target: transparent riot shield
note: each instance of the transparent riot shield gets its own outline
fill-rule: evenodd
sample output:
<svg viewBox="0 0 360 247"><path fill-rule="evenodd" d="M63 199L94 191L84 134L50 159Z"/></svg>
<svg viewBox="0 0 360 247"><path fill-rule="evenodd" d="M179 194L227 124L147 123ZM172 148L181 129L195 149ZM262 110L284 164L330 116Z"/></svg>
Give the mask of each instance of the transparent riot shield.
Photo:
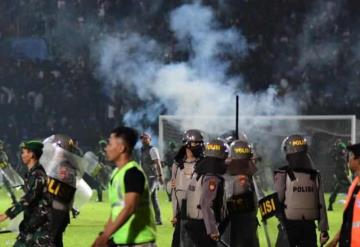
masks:
<svg viewBox="0 0 360 247"><path fill-rule="evenodd" d="M82 179L77 179L76 184L76 189L73 207L78 210L83 206L90 201L93 192L89 185Z"/></svg>
<svg viewBox="0 0 360 247"><path fill-rule="evenodd" d="M3 177L3 184L5 180L5 178L11 187L16 187L24 185L24 182L22 178L13 168L10 164L6 163L1 163L0 170L0 172Z"/></svg>
<svg viewBox="0 0 360 247"><path fill-rule="evenodd" d="M98 175L103 166L99 161L99 158L94 153L89 151L84 154L83 158L87 161L87 165L85 169L85 172L89 174L90 176L95 177Z"/></svg>
<svg viewBox="0 0 360 247"><path fill-rule="evenodd" d="M40 162L45 169L48 176L58 180L73 187L76 187L76 177L81 178L83 175L87 166L88 166L87 161L83 158L62 148L51 143L44 143L43 154L41 157Z"/></svg>
<svg viewBox="0 0 360 247"><path fill-rule="evenodd" d="M85 172L87 173L95 179L104 188L106 187L110 179L112 171L112 168L106 165L102 164L99 160L98 156L97 156L92 152L86 152L83 157L87 162L88 166L86 167Z"/></svg>

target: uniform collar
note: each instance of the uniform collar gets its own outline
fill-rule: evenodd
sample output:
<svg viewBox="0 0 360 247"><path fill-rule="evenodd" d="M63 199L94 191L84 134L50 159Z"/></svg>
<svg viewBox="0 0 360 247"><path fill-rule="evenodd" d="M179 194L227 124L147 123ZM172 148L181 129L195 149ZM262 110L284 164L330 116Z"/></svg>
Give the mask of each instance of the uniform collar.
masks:
<svg viewBox="0 0 360 247"><path fill-rule="evenodd" d="M28 173L30 173L35 170L40 166L41 166L39 162L37 162L29 171L28 169Z"/></svg>

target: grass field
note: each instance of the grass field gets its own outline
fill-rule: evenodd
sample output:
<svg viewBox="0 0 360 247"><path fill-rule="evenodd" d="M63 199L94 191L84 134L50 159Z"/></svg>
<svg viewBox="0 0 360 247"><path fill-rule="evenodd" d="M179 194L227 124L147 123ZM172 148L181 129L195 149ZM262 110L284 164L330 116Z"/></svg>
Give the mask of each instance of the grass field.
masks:
<svg viewBox="0 0 360 247"><path fill-rule="evenodd" d="M107 197L105 197L105 201L100 203L95 201L96 197L95 192L92 199L93 200L81 209L81 212L77 219L72 220L66 231L64 238L64 243L65 247L89 247L97 235L99 231L101 231L105 222L109 215L109 206L107 202ZM162 211L163 221L163 225L158 227L157 232L157 241L158 247L169 247L171 242L173 228L170 223L171 215L171 204L166 200L166 196L164 192L160 192L160 200ZM328 213L330 228L330 235L333 236L335 232L339 229L341 222L343 204L336 204L334 207L334 211ZM0 247L9 246L13 245L16 235L15 233L7 233L5 234L0 234ZM3 212L6 208L10 206L10 201L2 189L0 189L0 212ZM268 225L270 235L272 240L275 240L277 233L276 221L273 218ZM263 229L262 226L259 230L260 246L267 246L265 240ZM344 195L340 195L337 200L344 199ZM0 227L4 226L6 224L0 224Z"/></svg>

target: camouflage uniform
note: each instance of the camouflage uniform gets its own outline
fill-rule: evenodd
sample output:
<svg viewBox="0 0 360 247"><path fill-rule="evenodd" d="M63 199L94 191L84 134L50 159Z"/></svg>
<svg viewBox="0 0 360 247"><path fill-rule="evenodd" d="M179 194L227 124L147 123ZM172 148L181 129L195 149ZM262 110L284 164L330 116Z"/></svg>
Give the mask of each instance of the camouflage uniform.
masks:
<svg viewBox="0 0 360 247"><path fill-rule="evenodd" d="M7 216L12 219L23 211L24 213L24 218L19 227L20 232L14 245L16 247L50 247L54 246L52 242L52 237L49 230L50 228L50 220L51 216L50 211L50 200L47 194L47 177L44 168L38 163L28 171L25 176L25 183L24 187L25 195L16 203L5 212Z"/></svg>
<svg viewBox="0 0 360 247"><path fill-rule="evenodd" d="M335 163L334 180L335 178L334 188L333 186L332 192L329 198L329 203L328 210L333 210L333 204L335 203L337 195L340 192L346 192L351 183L351 182L348 176L349 171L347 167L347 159L346 154L336 154L333 158Z"/></svg>

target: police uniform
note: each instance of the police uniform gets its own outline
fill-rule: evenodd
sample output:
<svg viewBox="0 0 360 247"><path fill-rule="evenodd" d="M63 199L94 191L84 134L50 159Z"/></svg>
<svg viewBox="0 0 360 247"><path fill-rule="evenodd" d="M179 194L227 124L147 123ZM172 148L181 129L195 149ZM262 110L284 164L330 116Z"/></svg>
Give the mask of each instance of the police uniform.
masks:
<svg viewBox="0 0 360 247"><path fill-rule="evenodd" d="M76 179L77 165L75 164L78 156L71 152L76 152L73 140L69 137L65 135L57 134L44 141L46 149L44 155L50 159L49 161L52 165L52 167L45 167L47 170L49 178L48 183L48 192L51 199L52 213L53 216L50 228L54 237L54 243L56 247L63 247L63 234L70 222L70 210L72 210L74 198L76 190ZM53 156L48 156L47 150L48 144L55 148Z"/></svg>
<svg viewBox="0 0 360 247"><path fill-rule="evenodd" d="M146 175L148 180L151 198L151 199L155 214L155 218L158 225L162 223L161 217L161 213L157 195L157 190L159 186L159 184L158 177L162 175L158 173L156 169L156 165L153 161L158 160L160 161L160 156L158 151L157 148L150 145L144 145L141 149L141 166L144 171Z"/></svg>
<svg viewBox="0 0 360 247"><path fill-rule="evenodd" d="M289 242L290 246L307 247L317 246L316 230L315 221L318 220L318 227L320 231L321 241L324 241L323 244L328 240L328 236L327 232L329 228L323 190L322 189L319 172L315 170L307 153L307 140L303 137L299 135L295 135L285 138L283 144L283 150L285 151L289 165L283 167L275 172L275 189L278 194L278 198L282 208L279 217L285 229L285 232L279 232L278 239L276 246L284 246L280 240L285 238L282 234L287 234L287 238Z"/></svg>
<svg viewBox="0 0 360 247"><path fill-rule="evenodd" d="M16 203L6 211L6 215L11 219L15 218L20 212L24 212L24 217L19 227L19 234L14 245L16 247L26 247L30 246L35 247L48 247L54 246L52 236L50 229L51 216L51 202L48 196L47 189L47 178L45 170L40 163L36 163L25 175L24 184L24 189L25 195ZM34 152L41 152L43 146L42 143L31 141L23 143L22 148L30 150Z"/></svg>
<svg viewBox="0 0 360 247"><path fill-rule="evenodd" d="M224 178L221 176L225 173L226 169L225 161L229 152L229 146L224 142L218 139L208 142L205 146L205 158L197 164L195 172L193 175L186 194L186 205L187 219L186 230L188 231L191 241L187 247L206 247L217 246L217 241L220 237L220 233L218 227L220 223L224 218L224 214L225 210L224 205Z"/></svg>
<svg viewBox="0 0 360 247"><path fill-rule="evenodd" d="M187 247L190 240L186 230L185 229L186 221L186 217L185 213L186 209L185 199L187 190L189 185L197 163L202 159L203 139L203 134L198 130L191 129L184 132L182 140L184 144L179 150L174 159L175 161L172 167L172 172L171 180L168 184L168 191L171 193L173 213L173 219L176 219L176 222L171 246L176 247L180 246L183 247ZM195 150L191 150L190 142L197 142L202 143L198 146L201 152ZM189 160L186 156L186 149L190 149L194 156L194 160Z"/></svg>
<svg viewBox="0 0 360 247"><path fill-rule="evenodd" d="M257 232L258 225L257 214L257 200L252 180L252 176L256 171L256 167L251 161L253 154L251 146L249 145L247 141L237 140L230 145L231 154L227 172L224 176L225 180L225 185L226 201L228 213L229 224L224 234L224 240L229 243L233 247L259 247L259 242Z"/></svg>
<svg viewBox="0 0 360 247"><path fill-rule="evenodd" d="M333 186L332 192L329 198L329 203L328 210L333 210L333 204L336 200L337 194L342 191L346 191L350 185L351 183L348 177L348 172L346 154L346 146L345 144L341 142L336 142L335 145L334 150L332 150L333 154L333 158L335 165L334 175L335 181L334 188Z"/></svg>

